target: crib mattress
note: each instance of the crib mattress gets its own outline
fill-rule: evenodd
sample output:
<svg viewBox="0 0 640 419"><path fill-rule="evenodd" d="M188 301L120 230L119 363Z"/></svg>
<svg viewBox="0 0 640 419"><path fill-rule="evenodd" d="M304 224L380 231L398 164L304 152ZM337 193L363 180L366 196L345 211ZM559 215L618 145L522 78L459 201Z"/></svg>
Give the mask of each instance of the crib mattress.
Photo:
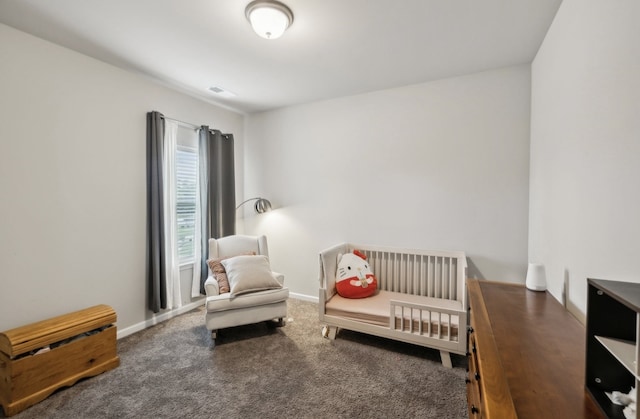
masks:
<svg viewBox="0 0 640 419"><path fill-rule="evenodd" d="M433 336L440 335L449 336L449 324L451 327L450 340L457 340L459 324L459 316L439 313L437 309L444 309L462 311L462 303L454 300L447 300L379 290L374 296L360 299L349 299L336 294L325 304L325 311L326 315L336 316L356 321L389 328L390 304L391 300L402 301L408 303L426 305L434 308L430 310L420 309L412 309L396 307L395 320L395 328L404 331L417 333L422 330L421 334Z"/></svg>

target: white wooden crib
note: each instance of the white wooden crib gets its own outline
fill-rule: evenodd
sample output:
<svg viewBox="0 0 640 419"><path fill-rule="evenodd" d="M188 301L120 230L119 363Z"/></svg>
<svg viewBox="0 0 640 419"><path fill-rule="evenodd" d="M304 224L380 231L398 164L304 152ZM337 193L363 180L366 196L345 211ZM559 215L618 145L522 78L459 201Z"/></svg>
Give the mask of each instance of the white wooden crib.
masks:
<svg viewBox="0 0 640 419"><path fill-rule="evenodd" d="M320 252L319 258L320 266L319 312L325 338L335 339L338 328L342 328L415 344L440 350L443 366L452 367L450 353L465 354L467 349L466 255L460 251L430 251L411 249L401 249L343 243ZM379 291L372 297L357 299L342 298L336 291L336 271L338 255L359 250L367 256L368 263L377 279Z"/></svg>

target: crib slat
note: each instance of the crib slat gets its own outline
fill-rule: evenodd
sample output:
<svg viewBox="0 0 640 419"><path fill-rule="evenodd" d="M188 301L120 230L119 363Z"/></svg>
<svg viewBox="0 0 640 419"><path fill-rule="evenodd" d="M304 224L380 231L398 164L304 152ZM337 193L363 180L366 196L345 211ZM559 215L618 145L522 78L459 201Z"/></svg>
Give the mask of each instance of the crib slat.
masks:
<svg viewBox="0 0 640 419"><path fill-rule="evenodd" d="M450 299L455 295L455 260L452 258L450 258L450 264L449 281L450 285L449 290L449 295L446 297Z"/></svg>
<svg viewBox="0 0 640 419"><path fill-rule="evenodd" d="M452 277L453 267L453 259L448 257L449 261L449 276L448 281L449 285L448 290L448 295L445 297L450 299L453 294L452 286L453 287L454 286L453 275Z"/></svg>
<svg viewBox="0 0 640 419"><path fill-rule="evenodd" d="M434 297L439 298L441 294L442 284L442 257L436 257L436 265L437 271L436 276L437 280L436 285L436 289Z"/></svg>
<svg viewBox="0 0 640 419"><path fill-rule="evenodd" d="M449 258L448 269L448 277L447 282L448 280L447 294L447 298L450 298L451 296L453 284L452 277L453 269L452 260L453 259Z"/></svg>
<svg viewBox="0 0 640 419"><path fill-rule="evenodd" d="M391 253L387 253L385 261L387 265L387 269L388 279L387 277L388 283L388 289L393 292L394 286L394 282L395 280L393 272L393 257Z"/></svg>
<svg viewBox="0 0 640 419"><path fill-rule="evenodd" d="M441 293L442 281L442 257L436 257L436 287L434 295L434 297L439 298Z"/></svg>
<svg viewBox="0 0 640 419"><path fill-rule="evenodd" d="M389 276L387 271L388 267L387 260L387 256L386 252L382 252L380 258L380 262L381 266L380 268L382 275L384 278L384 288L385 290L389 290Z"/></svg>
<svg viewBox="0 0 640 419"><path fill-rule="evenodd" d="M440 288L438 292L438 298L443 298L444 290L444 274L445 276L444 267L444 257L440 257L440 263L437 265L440 267L440 271L438 277L438 285Z"/></svg>
<svg viewBox="0 0 640 419"><path fill-rule="evenodd" d="M413 255L412 268L412 288L411 292L414 294L418 295L418 280L417 276L418 272L418 257L417 255Z"/></svg>
<svg viewBox="0 0 640 419"><path fill-rule="evenodd" d="M388 265L388 269L387 269L389 277L388 278L389 290L393 292L395 285L394 265L394 261L393 254L389 253L388 254L388 258L386 261Z"/></svg>
<svg viewBox="0 0 640 419"><path fill-rule="evenodd" d="M448 258L443 257L442 260L442 284L440 296L442 298L446 298L446 295L448 291L448 268L447 261L448 263Z"/></svg>
<svg viewBox="0 0 640 419"><path fill-rule="evenodd" d="M388 291L389 289L389 276L387 272L387 268L386 255L384 252L380 252L380 275L384 277L384 289Z"/></svg>
<svg viewBox="0 0 640 419"><path fill-rule="evenodd" d="M413 291L413 273L412 268L413 266L411 260L411 255L407 254L406 253L405 270L405 275L407 279L405 282L405 292L408 293L412 293Z"/></svg>
<svg viewBox="0 0 640 419"><path fill-rule="evenodd" d="M431 296L431 256L427 256L427 292L426 296Z"/></svg>
<svg viewBox="0 0 640 419"><path fill-rule="evenodd" d="M374 251L376 252L372 252L368 253L368 257L372 259L371 261L370 261L373 272L376 277L378 281L378 285L382 290L383 288L383 279L381 274L379 257L378 255L378 251Z"/></svg>
<svg viewBox="0 0 640 419"><path fill-rule="evenodd" d="M414 256L413 269L413 280L414 278L413 287L413 293L416 295L420 295L420 258L419 254Z"/></svg>
<svg viewBox="0 0 640 419"><path fill-rule="evenodd" d="M447 292L445 296L446 299L450 298L451 288L451 258L447 258Z"/></svg>
<svg viewBox="0 0 640 419"><path fill-rule="evenodd" d="M419 258L419 262L417 267L418 271L418 287L417 294L419 295L423 295L424 289L424 281L423 274L424 270L423 268L424 260L424 256L420 254Z"/></svg>
<svg viewBox="0 0 640 419"><path fill-rule="evenodd" d="M405 285L404 281L399 281L401 280L399 279L404 277L404 271L405 265L404 254L400 253L398 255L398 265L397 270L398 280L398 284L397 288L398 292L404 293L405 291L404 287Z"/></svg>
<svg viewBox="0 0 640 419"><path fill-rule="evenodd" d="M411 278L409 279L411 280L407 281L408 286L407 291L408 293L415 294L415 288L416 290L415 281L415 260L416 256L414 255L408 255L407 268L407 276Z"/></svg>
<svg viewBox="0 0 640 419"><path fill-rule="evenodd" d="M410 324L409 325L409 329L410 333L415 333L416 329L417 330L415 325L414 324L416 313L414 308L410 308L410 316L408 320Z"/></svg>
<svg viewBox="0 0 640 419"><path fill-rule="evenodd" d="M403 254L402 270L401 276L406 277L409 275L409 255L407 254ZM409 291L410 284L408 281L401 281L401 292L407 293L411 291Z"/></svg>
<svg viewBox="0 0 640 419"><path fill-rule="evenodd" d="M420 275L419 279L420 283L420 292L419 290L420 295L425 295L426 291L424 275L424 255L420 255Z"/></svg>
<svg viewBox="0 0 640 419"><path fill-rule="evenodd" d="M441 281L440 268L440 257L436 256L435 258L434 256L434 274L435 278L434 287L434 292L433 297L438 297L440 292Z"/></svg>
<svg viewBox="0 0 640 419"><path fill-rule="evenodd" d="M422 277L422 295L424 296L428 296L428 264L429 256L426 256L426 259L424 256L422 257L423 261L422 270L423 268Z"/></svg>
<svg viewBox="0 0 640 419"><path fill-rule="evenodd" d="M396 306L391 302L389 307L390 311L389 320L389 325L390 329L397 330L395 322L396 320L395 314Z"/></svg>
<svg viewBox="0 0 640 419"><path fill-rule="evenodd" d="M378 279L380 289L384 289L384 281L382 277L381 272L379 256L379 252L377 251L371 254L375 261L373 264L375 266L374 270L374 274L375 274L377 279Z"/></svg>
<svg viewBox="0 0 640 419"><path fill-rule="evenodd" d="M411 280L405 281L405 292L410 293L414 292L413 291L413 267L412 258L410 254L406 254L405 271L405 275Z"/></svg>
<svg viewBox="0 0 640 419"><path fill-rule="evenodd" d="M387 274L387 289L391 291L393 291L394 282L393 269L392 257L391 253L386 253L385 256L385 262L387 266L386 270Z"/></svg>
<svg viewBox="0 0 640 419"><path fill-rule="evenodd" d="M394 271L393 269L394 275L394 291L399 292L401 279L400 280L401 259L401 255L397 253L394 253Z"/></svg>
<svg viewBox="0 0 640 419"><path fill-rule="evenodd" d="M448 289L448 285L447 258L443 257L442 260L441 284L441 291L439 295L440 298L445 298Z"/></svg>
<svg viewBox="0 0 640 419"><path fill-rule="evenodd" d="M394 290L393 289L393 276L392 257L391 253L385 251L384 256L384 261L386 278L387 288L390 291Z"/></svg>
<svg viewBox="0 0 640 419"><path fill-rule="evenodd" d="M398 255L397 253L393 253L393 291L397 291L399 287L399 283L398 266L399 265L398 260Z"/></svg>
<svg viewBox="0 0 640 419"><path fill-rule="evenodd" d="M382 261L382 257L381 252L376 252L376 273L378 277L378 279L380 283L380 288L386 290L386 279L384 273L384 269Z"/></svg>

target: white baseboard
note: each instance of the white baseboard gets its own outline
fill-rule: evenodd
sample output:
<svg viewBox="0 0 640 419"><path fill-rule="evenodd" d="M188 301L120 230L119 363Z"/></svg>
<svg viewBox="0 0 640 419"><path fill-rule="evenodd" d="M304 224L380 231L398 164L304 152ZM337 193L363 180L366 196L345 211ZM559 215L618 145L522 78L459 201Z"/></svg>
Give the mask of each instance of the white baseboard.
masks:
<svg viewBox="0 0 640 419"><path fill-rule="evenodd" d="M296 293L290 292L290 297L293 298L301 300L306 301L317 303L319 302L319 297L315 297L303 294Z"/></svg>
<svg viewBox="0 0 640 419"><path fill-rule="evenodd" d="M203 298L185 305L177 309L172 310L155 315L151 318L123 329L119 329L117 332L117 340L125 337L172 318L185 313L205 304L206 299L203 296ZM203 326L204 324L204 317L203 319Z"/></svg>
<svg viewBox="0 0 640 419"><path fill-rule="evenodd" d="M117 339L120 339L172 318L185 313L205 304L206 298L203 298L185 305L177 309L172 310L155 315L151 318L128 327L117 331ZM290 293L291 298L317 303L318 303L320 298L297 293ZM204 318L203 320L203 328L204 326Z"/></svg>

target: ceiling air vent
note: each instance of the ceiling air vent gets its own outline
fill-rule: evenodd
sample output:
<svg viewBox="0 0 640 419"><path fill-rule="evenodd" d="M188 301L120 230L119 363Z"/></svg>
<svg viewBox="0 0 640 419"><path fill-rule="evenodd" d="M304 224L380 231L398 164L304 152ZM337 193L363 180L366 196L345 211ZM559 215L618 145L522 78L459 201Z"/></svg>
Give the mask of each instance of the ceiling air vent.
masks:
<svg viewBox="0 0 640 419"><path fill-rule="evenodd" d="M213 86L209 88L209 92L210 91L220 96L225 97L234 97L237 95L234 93L217 86Z"/></svg>

